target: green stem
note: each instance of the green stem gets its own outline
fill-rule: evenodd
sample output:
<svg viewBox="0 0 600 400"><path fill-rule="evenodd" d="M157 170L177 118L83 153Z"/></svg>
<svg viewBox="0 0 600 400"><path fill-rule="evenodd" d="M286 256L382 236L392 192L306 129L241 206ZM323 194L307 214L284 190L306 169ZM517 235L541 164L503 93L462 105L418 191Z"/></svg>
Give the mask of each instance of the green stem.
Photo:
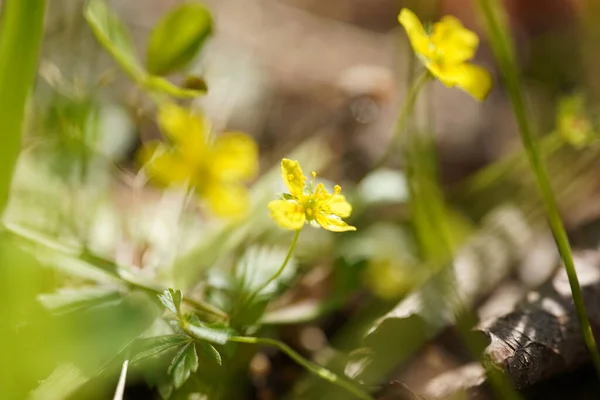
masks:
<svg viewBox="0 0 600 400"><path fill-rule="evenodd" d="M556 243L568 277L574 303L583 337L599 378L600 378L600 358L585 307L581 289L578 279L567 234L561 218L556 199L552 189L547 171L534 141L531 127L526 114L523 94L521 88L512 44L507 35L508 30L505 21L506 19L501 10L497 0L477 0L479 7L487 26L489 39L504 82L512 104L525 150L531 167L535 175L544 204L548 221Z"/></svg>
<svg viewBox="0 0 600 400"><path fill-rule="evenodd" d="M254 344L261 344L276 347L285 353L297 363L315 375L331 383L340 387L353 394L358 398L366 400L373 400L372 396L358 388L356 385L349 381L340 377L331 371L304 358L286 344L277 340L267 338L232 336L227 340L231 342Z"/></svg>
<svg viewBox="0 0 600 400"><path fill-rule="evenodd" d="M406 128L408 117L412 114L417 98L423 87L430 79L430 75L428 71L424 71L413 83L410 88L399 112L398 119L396 120L395 129L387 148L380 158L373 164L372 171L386 164L391 156Z"/></svg>
<svg viewBox="0 0 600 400"><path fill-rule="evenodd" d="M36 74L39 51L43 35L45 0L5 0L1 16L0 29L0 132L2 145L0 152L0 214L4 211L8 200L13 171L21 148L21 135L27 98Z"/></svg>
<svg viewBox="0 0 600 400"><path fill-rule="evenodd" d="M274 275L257 289L246 299L242 303L242 305L246 304L250 305L255 298L270 284L278 278L282 273L290 260L297 243L301 229L300 229L295 232L293 240L290 246L287 254L282 264Z"/></svg>

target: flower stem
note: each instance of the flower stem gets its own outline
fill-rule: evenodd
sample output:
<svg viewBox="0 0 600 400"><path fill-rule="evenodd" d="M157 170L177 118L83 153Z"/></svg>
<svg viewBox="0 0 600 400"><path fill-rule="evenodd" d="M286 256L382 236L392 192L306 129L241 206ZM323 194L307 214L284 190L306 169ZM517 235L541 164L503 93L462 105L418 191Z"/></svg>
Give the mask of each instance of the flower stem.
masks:
<svg viewBox="0 0 600 400"><path fill-rule="evenodd" d="M270 284L278 278L282 273L290 260L298 240L301 229L294 232L295 234L293 240L290 246L287 254L282 264L273 276L252 293L249 297L242 302L242 305L246 304L250 305L255 298Z"/></svg>
<svg viewBox="0 0 600 400"><path fill-rule="evenodd" d="M0 132L2 144L0 151L0 213L3 212L8 200L13 171L21 148L21 138L26 102L36 73L39 52L43 34L45 7L45 0L5 0L2 5L0 31Z"/></svg>
<svg viewBox="0 0 600 400"><path fill-rule="evenodd" d="M477 0L480 11L483 16L487 26L487 33L497 62L514 110L525 151L534 174L545 206L547 218L567 274L575 307L583 337L599 378L600 378L600 357L586 311L581 289L577 275L567 234L560 215L556 199L550 183L548 173L533 138L531 126L526 114L523 94L521 89L516 65L513 46L507 35L506 19L496 0Z"/></svg>
<svg viewBox="0 0 600 400"><path fill-rule="evenodd" d="M395 129L393 134L383 155L373 164L372 171L386 164L391 156L406 128L408 118L414 110L414 106L420 92L425 84L430 79L430 75L428 71L424 71L421 75L419 75L410 88L399 112L399 114L395 124Z"/></svg>
<svg viewBox="0 0 600 400"><path fill-rule="evenodd" d="M366 400L373 400L372 396L358 388L355 384L346 379L344 379L327 369L304 358L286 344L277 340L267 338L236 336L232 336L227 340L231 342L254 344L261 344L276 347L285 353L296 362L310 372L323 379L346 390L354 395L358 398Z"/></svg>

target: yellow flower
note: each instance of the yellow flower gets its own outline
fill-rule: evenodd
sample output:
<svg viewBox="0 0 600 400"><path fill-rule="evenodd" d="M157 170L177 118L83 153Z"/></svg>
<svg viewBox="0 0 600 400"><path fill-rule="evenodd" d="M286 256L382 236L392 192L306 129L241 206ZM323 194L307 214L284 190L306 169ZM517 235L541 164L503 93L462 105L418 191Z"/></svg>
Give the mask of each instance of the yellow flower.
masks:
<svg viewBox="0 0 600 400"><path fill-rule="evenodd" d="M412 48L428 70L447 87L459 87L478 100L483 100L488 94L492 86L492 81L489 72L483 68L466 62L473 58L479 43L478 36L473 32L465 28L459 20L452 16L445 16L438 22L433 24L431 32L426 32L421 22L413 12L407 9L402 9L398 16L399 21L406 31Z"/></svg>
<svg viewBox="0 0 600 400"><path fill-rule="evenodd" d="M165 104L159 109L158 118L159 126L171 142L169 146L159 142L151 142L141 150L139 157L150 177L164 184L177 184L188 185L194 189L198 196L207 201L210 208L216 215L226 217L239 217L247 211L249 200L248 191L242 183L256 176L258 165L258 150L255 141L247 135L237 132L225 133L215 138L210 136L211 124L205 117L193 114L188 110L174 104Z"/></svg>
<svg viewBox="0 0 600 400"><path fill-rule="evenodd" d="M586 108L585 99L582 95L572 95L561 99L558 105L557 124L558 133L570 144L577 148L582 148L597 141L599 138L590 119L587 114Z"/></svg>
<svg viewBox="0 0 600 400"><path fill-rule="evenodd" d="M336 184L333 194L327 192L322 182L314 187L315 172L312 173L313 179L308 185L305 177L298 162L293 160L283 159L281 163L282 177L289 191L279 200L271 201L268 206L272 219L283 228L293 230L299 230L307 223L315 223L326 229L334 232L355 231L356 228L345 223L342 219L350 216L352 207L340 193L342 188Z"/></svg>

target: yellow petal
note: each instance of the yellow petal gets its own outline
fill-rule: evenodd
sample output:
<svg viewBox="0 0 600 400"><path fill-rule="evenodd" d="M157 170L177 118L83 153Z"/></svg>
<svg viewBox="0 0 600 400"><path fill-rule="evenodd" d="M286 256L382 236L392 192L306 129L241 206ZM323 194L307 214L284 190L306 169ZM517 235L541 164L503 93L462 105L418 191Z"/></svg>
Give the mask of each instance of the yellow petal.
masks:
<svg viewBox="0 0 600 400"><path fill-rule="evenodd" d="M193 172L188 164L175 152L171 151L163 145L157 142L152 142L143 146L138 155L138 159L150 177L164 184L184 183L191 179Z"/></svg>
<svg viewBox="0 0 600 400"><path fill-rule="evenodd" d="M206 142L210 129L210 123L206 118L194 114L189 110L172 103L167 103L160 107L157 118L160 126L163 131L174 143L180 150L186 159L193 161L204 157Z"/></svg>
<svg viewBox="0 0 600 400"><path fill-rule="evenodd" d="M445 85L449 87L459 87L476 99L480 101L485 99L489 93L492 87L492 81L491 76L487 70L479 66L471 64L464 63L455 65L446 65L442 67L435 65L429 66L430 71Z"/></svg>
<svg viewBox="0 0 600 400"><path fill-rule="evenodd" d="M226 180L245 180L253 178L256 174L258 169L258 148L256 142L249 136L244 133L225 133L217 139L214 145L211 167L219 177Z"/></svg>
<svg viewBox="0 0 600 400"><path fill-rule="evenodd" d="M319 183L315 188L313 196L311 197L318 202L323 202L328 201L331 199L332 195L328 192L323 183Z"/></svg>
<svg viewBox="0 0 600 400"><path fill-rule="evenodd" d="M443 60L440 62L454 64L463 62L469 60L474 57L477 48L479 44L479 39L477 35L463 26L460 20L452 16L445 16L438 22L434 24L431 39L432 43L435 47L438 60Z"/></svg>
<svg viewBox="0 0 600 400"><path fill-rule="evenodd" d="M409 40L415 52L428 58L430 54L429 47L429 39L425 31L421 22L415 14L410 10L405 8L400 11L398 17L398 21L405 29Z"/></svg>
<svg viewBox="0 0 600 400"><path fill-rule="evenodd" d="M286 200L274 200L269 203L268 206L271 218L281 227L285 229L298 230L303 227L306 219L304 209L297 202Z"/></svg>
<svg viewBox="0 0 600 400"><path fill-rule="evenodd" d="M328 202L326 206L329 212L338 216L342 218L346 218L350 216L352 211L352 206L348 203L343 195L339 194L334 194Z"/></svg>
<svg viewBox="0 0 600 400"><path fill-rule="evenodd" d="M283 159L281 163L281 169L282 177L291 195L299 199L302 196L306 180L298 161L286 159Z"/></svg>
<svg viewBox="0 0 600 400"><path fill-rule="evenodd" d="M322 226L323 228L333 232L355 231L356 229L355 227L351 226L346 223L340 218L332 214L328 215L323 213L318 213L316 216L316 220L318 224Z"/></svg>
<svg viewBox="0 0 600 400"><path fill-rule="evenodd" d="M237 218L245 216L249 209L250 201L248 191L243 185L214 183L206 185L202 190L201 194L207 201L212 212L219 217Z"/></svg>

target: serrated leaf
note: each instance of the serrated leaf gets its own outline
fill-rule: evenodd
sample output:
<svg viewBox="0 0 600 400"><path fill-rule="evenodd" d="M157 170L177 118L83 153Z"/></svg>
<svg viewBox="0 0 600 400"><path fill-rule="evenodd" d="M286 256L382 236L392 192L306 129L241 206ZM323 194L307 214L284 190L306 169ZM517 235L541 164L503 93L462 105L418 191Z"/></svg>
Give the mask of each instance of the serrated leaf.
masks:
<svg viewBox="0 0 600 400"><path fill-rule="evenodd" d="M177 290L170 289L166 289L163 293L158 296L161 302L164 306L175 314L179 314L180 306L181 306L182 296L181 291Z"/></svg>
<svg viewBox="0 0 600 400"><path fill-rule="evenodd" d="M132 364L148 359L189 342L190 338L186 335L165 335L159 337L147 339L148 345L146 349L136 354L131 361Z"/></svg>
<svg viewBox="0 0 600 400"><path fill-rule="evenodd" d="M147 48L147 58L146 65L149 72L156 75L164 75L185 67L196 55L212 31L212 16L206 7L198 3L187 3L179 6L168 12L152 31Z"/></svg>
<svg viewBox="0 0 600 400"><path fill-rule="evenodd" d="M147 74L142 67L140 62L136 56L135 51L126 28L120 20L118 16L111 11L104 0L89 0L84 11L84 16L91 28L96 38L128 75L135 81L140 82L144 80Z"/></svg>
<svg viewBox="0 0 600 400"><path fill-rule="evenodd" d="M198 357L194 343L190 342L183 347L181 349L172 360L168 370L168 374L172 375L175 388L180 388L188 379L191 373L196 371L198 367Z"/></svg>
<svg viewBox="0 0 600 400"><path fill-rule="evenodd" d="M197 344L205 355L212 359L220 366L222 365L222 360L221 356L219 352L215 347L208 343L200 342L197 343Z"/></svg>
<svg viewBox="0 0 600 400"><path fill-rule="evenodd" d="M228 327L216 325L210 326L206 325L194 324L188 323L186 327L189 332L193 334L195 338L218 344L225 344L233 333L232 329Z"/></svg>

